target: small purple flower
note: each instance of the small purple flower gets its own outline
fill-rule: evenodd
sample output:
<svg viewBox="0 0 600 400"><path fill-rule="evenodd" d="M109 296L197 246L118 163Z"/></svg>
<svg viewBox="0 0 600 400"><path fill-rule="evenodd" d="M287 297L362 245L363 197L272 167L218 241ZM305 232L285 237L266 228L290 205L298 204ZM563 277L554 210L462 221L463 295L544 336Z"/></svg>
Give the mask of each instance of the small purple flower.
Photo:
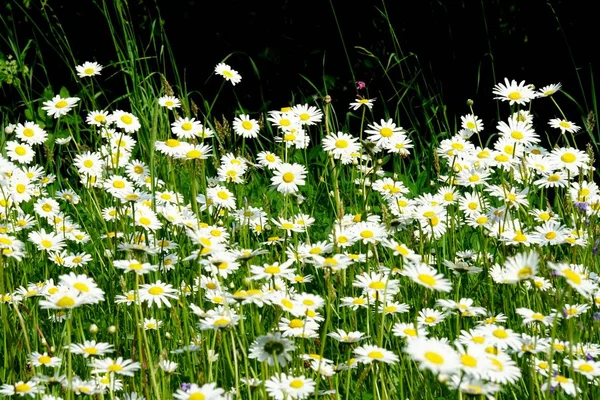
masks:
<svg viewBox="0 0 600 400"><path fill-rule="evenodd" d="M589 203L587 202L574 202L574 204L579 210L583 212L587 211L588 207L589 207Z"/></svg>
<svg viewBox="0 0 600 400"><path fill-rule="evenodd" d="M600 312L594 312L593 317L594 320L596 321L600 321Z"/></svg>
<svg viewBox="0 0 600 400"><path fill-rule="evenodd" d="M360 90L361 90L365 88L366 86L365 82L361 81L356 81L357 88L355 89Z"/></svg>
<svg viewBox="0 0 600 400"><path fill-rule="evenodd" d="M550 385L550 393L554 393L556 390L556 386Z"/></svg>
<svg viewBox="0 0 600 400"><path fill-rule="evenodd" d="M587 355L585 356L587 361L591 361L595 359L594 358L591 354L587 353L589 354L585 354Z"/></svg>
<svg viewBox="0 0 600 400"><path fill-rule="evenodd" d="M181 386L181 390L185 391L186 392L191 388L191 384L189 383L182 383Z"/></svg>

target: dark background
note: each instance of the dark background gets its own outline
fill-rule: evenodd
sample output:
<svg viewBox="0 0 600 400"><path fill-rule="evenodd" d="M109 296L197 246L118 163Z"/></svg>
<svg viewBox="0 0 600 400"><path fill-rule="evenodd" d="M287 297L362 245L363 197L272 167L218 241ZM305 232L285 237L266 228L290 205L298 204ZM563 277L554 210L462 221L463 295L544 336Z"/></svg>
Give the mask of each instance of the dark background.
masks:
<svg viewBox="0 0 600 400"><path fill-rule="evenodd" d="M160 18L174 53L178 71L184 77L188 90L211 96L219 89L222 79L213 75L214 66L223 59L243 76L242 82L232 90L224 90L219 106L226 113L229 100L238 100L249 113L299 103L300 98L330 94L337 108L344 111L356 95L354 79L367 82L367 90L360 93L384 102L393 95L381 69L370 59L357 51L356 46L365 47L385 63L394 50L387 21L380 14L385 3L378 1L303 0L271 1L245 0L210 1L189 0L128 1L132 23L142 43L148 39L152 19ZM562 82L564 90L583 108L579 109L564 97L560 99L565 111L578 112L569 118L579 124L591 106L592 62L597 52L597 20L593 12L594 2L574 0L502 0L462 1L420 0L410 1L386 0L385 6L402 51L412 65L418 65L426 82L436 88L452 120L467 112L466 99L475 99L475 111L489 127L497 111L492 92L494 84L508 78L533 84L538 88L548 84ZM104 18L94 2L49 1L65 31L78 62L95 61L106 66L115 60L111 37ZM51 49L45 59L50 74L59 82L68 78L68 73L59 61L53 62ZM31 34L31 25L17 11L12 14L23 41ZM553 105L547 101L538 111L549 113L548 117L558 116ZM373 109L377 118L383 117L382 107ZM106 77L115 70L106 69L99 81ZM406 76L392 76L395 82L406 80ZM260 77L254 73L250 59L256 64ZM28 10L35 17L35 0ZM314 83L318 93L307 81Z"/></svg>

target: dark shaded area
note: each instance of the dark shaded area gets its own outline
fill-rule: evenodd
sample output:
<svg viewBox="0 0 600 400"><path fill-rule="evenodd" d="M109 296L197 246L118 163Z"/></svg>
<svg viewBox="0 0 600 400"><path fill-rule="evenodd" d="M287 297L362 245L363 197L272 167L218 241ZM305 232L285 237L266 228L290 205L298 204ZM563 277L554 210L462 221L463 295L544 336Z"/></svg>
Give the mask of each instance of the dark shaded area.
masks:
<svg viewBox="0 0 600 400"><path fill-rule="evenodd" d="M351 2L338 0L272 1L247 0L213 1L190 0L184 1L129 1L132 22L142 42L148 39L152 20L160 14L179 69L189 89L212 96L220 87L220 77L211 77L215 65L229 55L227 63L242 74L243 80L234 90L240 102L249 112L279 108L299 101L303 97L325 95L324 82L341 111L356 95L351 67L356 78L367 83L368 95L383 100L392 96L382 71L372 60L357 51L356 46L365 47L385 63L394 51L389 26L381 14L385 6L404 55L411 55L411 62L418 61L428 82L440 89L451 119L469 111L464 102L469 98L475 100L475 110L487 123L496 113L492 92L493 85L506 77L540 86L561 81L565 90L587 111L586 104L591 107L590 91L593 86L590 77L595 25L592 2L559 0L409 1L389 0L385 3L378 1ZM78 61L96 61L105 65L115 59L110 36L103 16L93 3L50 2L65 30ZM65 67L58 62L48 64L52 74L59 83ZM14 15L22 39L29 36L30 25ZM223 94L222 104L235 99L230 91ZM260 73L260 81L253 71L251 57ZM547 101L548 113L554 115L554 106ZM402 76L390 76L396 81L402 81ZM306 80L311 80L319 91L315 90Z"/></svg>

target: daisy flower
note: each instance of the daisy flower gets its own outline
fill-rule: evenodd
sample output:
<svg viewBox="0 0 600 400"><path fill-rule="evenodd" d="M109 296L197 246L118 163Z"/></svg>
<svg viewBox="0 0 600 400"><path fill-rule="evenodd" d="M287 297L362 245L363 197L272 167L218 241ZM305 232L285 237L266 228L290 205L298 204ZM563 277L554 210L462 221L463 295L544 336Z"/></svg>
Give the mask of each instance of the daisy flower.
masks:
<svg viewBox="0 0 600 400"><path fill-rule="evenodd" d="M543 97L547 97L551 96L563 88L561 83L556 83L558 84L553 84L547 85L538 90L538 96Z"/></svg>
<svg viewBox="0 0 600 400"><path fill-rule="evenodd" d="M391 118L386 121L382 119L378 125L378 123L368 124L367 127L370 128L363 131L369 135L367 139L374 143L380 148L384 147L388 144L392 137L401 134L405 132L402 127L397 127Z"/></svg>
<svg viewBox="0 0 600 400"><path fill-rule="evenodd" d="M295 346L292 341L286 338L282 337L281 333L277 332L278 333L269 334L257 337L250 347L248 357L252 359L256 359L260 362L266 361L268 365L273 366L276 362L282 367L292 360L292 356L291 352L295 351Z"/></svg>
<svg viewBox="0 0 600 400"><path fill-rule="evenodd" d="M178 108L182 105L179 99L173 96L163 96L158 99L158 104L163 107L165 107L170 110L175 109L173 108Z"/></svg>
<svg viewBox="0 0 600 400"><path fill-rule="evenodd" d="M394 324L392 329L392 333L396 336L402 337L409 340L418 337L425 337L428 335L428 331L426 329L423 325L418 325L416 326L412 323L408 323L398 322Z"/></svg>
<svg viewBox="0 0 600 400"><path fill-rule="evenodd" d="M483 121L473 114L469 114L461 116L461 127L476 133L481 132L483 129Z"/></svg>
<svg viewBox="0 0 600 400"><path fill-rule="evenodd" d="M401 274L408 277L418 284L433 290L444 292L449 292L452 288L451 282L435 269L424 263L420 262L413 262L405 266L405 267Z"/></svg>
<svg viewBox="0 0 600 400"><path fill-rule="evenodd" d="M504 84L502 83L496 84L492 92L497 96L493 98L505 101L509 101L510 105L516 104L523 105L537 97L537 93L528 85L523 80L519 83L515 80L510 81L506 78L504 78Z"/></svg>
<svg viewBox="0 0 600 400"><path fill-rule="evenodd" d="M35 380L31 380L26 382L22 381L19 381L12 385L10 384L3 384L0 388L0 394L7 396L11 396L16 395L20 397L28 396L32 397L36 397L36 395L44 393L44 387L39 385Z"/></svg>
<svg viewBox="0 0 600 400"><path fill-rule="evenodd" d="M293 399L306 399L314 392L316 384L313 380L302 375L297 377L283 373L277 376L273 376L264 383L268 394L276 400Z"/></svg>
<svg viewBox="0 0 600 400"><path fill-rule="evenodd" d="M94 177L101 176L104 163L101 156L98 152L89 152L89 151L82 154L78 154L74 160L74 166L77 167L80 175L86 175Z"/></svg>
<svg viewBox="0 0 600 400"><path fill-rule="evenodd" d="M364 106L371 110L375 101L375 99L370 99L359 97L355 100L355 101L350 103L350 107L349 108L356 111L357 110L362 106Z"/></svg>
<svg viewBox="0 0 600 400"><path fill-rule="evenodd" d="M195 137L198 137L203 128L201 123L193 118L179 118L171 124L171 132L179 138L188 139Z"/></svg>
<svg viewBox="0 0 600 400"><path fill-rule="evenodd" d="M15 129L16 137L24 142L29 143L27 144L31 145L39 144L44 143L48 136L47 132L34 122L26 121L25 124L18 123Z"/></svg>
<svg viewBox="0 0 600 400"><path fill-rule="evenodd" d="M358 142L358 138L354 138L349 134L341 132L331 133L324 138L322 142L323 149L334 157L334 159L340 159L344 165L352 162L352 154L358 152L360 148L360 144Z"/></svg>
<svg viewBox="0 0 600 400"><path fill-rule="evenodd" d="M72 354L78 354L83 355L84 358L87 358L91 356L101 356L105 354L113 352L113 345L107 343L101 342L97 342L94 340L89 341L85 341L82 343L74 343L69 346L69 349Z"/></svg>
<svg viewBox="0 0 600 400"><path fill-rule="evenodd" d="M233 124L233 128L235 133L240 136L244 138L255 138L258 136L258 132L260 128L258 121L254 119L250 118L250 116L245 114L241 114L234 119Z"/></svg>
<svg viewBox="0 0 600 400"><path fill-rule="evenodd" d="M282 159L275 154L269 151L262 151L257 154L257 160L258 164L271 170L275 169L282 164Z"/></svg>
<svg viewBox="0 0 600 400"><path fill-rule="evenodd" d="M100 75L100 73L103 68L104 67L96 62L84 62L83 64L75 67L77 74L80 78L91 77L91 76Z"/></svg>
<svg viewBox="0 0 600 400"><path fill-rule="evenodd" d="M306 167L300 164L294 163L295 164L284 163L274 169L274 177L271 177L272 186L277 188L275 189L284 194L296 193L300 189L297 187L305 184L305 179L307 172Z"/></svg>
<svg viewBox="0 0 600 400"><path fill-rule="evenodd" d="M30 144L24 143L20 143L16 141L8 141L6 144L6 153L8 157L11 161L16 161L22 164L29 164L32 162L35 155L35 151L33 149Z"/></svg>
<svg viewBox="0 0 600 400"><path fill-rule="evenodd" d="M558 388L562 389L565 393L575 398L581 391L575 384L573 380L562 375L557 374L547 381L541 385L540 389L543 393L549 390L553 392Z"/></svg>
<svg viewBox="0 0 600 400"><path fill-rule="evenodd" d="M148 306L155 304L161 309L162 304L170 308L171 306L168 298L177 299L176 292L177 294L177 290L173 288L171 284L164 283L159 280L154 283L148 284L144 284L140 285L139 291L139 295L140 301L144 301L148 302Z"/></svg>
<svg viewBox="0 0 600 400"><path fill-rule="evenodd" d="M364 345L354 349L353 352L355 356L357 362L368 364L375 362L382 362L388 364L393 364L399 361L399 357L391 351L384 348L373 345Z"/></svg>
<svg viewBox="0 0 600 400"><path fill-rule="evenodd" d="M549 125L554 128L560 129L561 133L564 134L567 132L572 133L576 133L582 128L565 119L562 119L556 118L549 121Z"/></svg>
<svg viewBox="0 0 600 400"><path fill-rule="evenodd" d="M241 81L242 77L236 70L234 70L228 65L224 63L218 63L215 68L215 73L222 76L226 80L232 83L234 86Z"/></svg>
<svg viewBox="0 0 600 400"><path fill-rule="evenodd" d="M113 359L109 357L104 359L93 359L90 365L93 369L91 372L92 374L97 373L103 374L106 373L114 373L119 375L128 376L133 376L136 371L140 369L141 366L139 362L135 362L129 359L124 359L120 357Z"/></svg>
<svg viewBox="0 0 600 400"><path fill-rule="evenodd" d="M42 366L51 367L53 368L60 367L61 363L61 359L59 357L49 356L47 352L44 352L43 354L36 352L32 352L28 357L30 361L33 365L37 367Z"/></svg>
<svg viewBox="0 0 600 400"><path fill-rule="evenodd" d="M584 151L569 147L554 148L549 155L549 161L555 163L559 168L563 168L570 172L572 176L576 176L579 172L579 168L587 168L590 161L589 157Z"/></svg>
<svg viewBox="0 0 600 400"><path fill-rule="evenodd" d="M117 128L121 129L128 133L133 133L137 131L141 128L141 125L138 118L134 115L130 113L120 110L116 110L110 115L109 120L116 124Z"/></svg>
<svg viewBox="0 0 600 400"><path fill-rule="evenodd" d="M461 358L455 349L447 343L438 339L428 339L419 337L408 341L405 351L411 358L419 363L419 368L423 370L427 369L436 374L441 373L448 374L452 374L461 369Z"/></svg>
<svg viewBox="0 0 600 400"><path fill-rule="evenodd" d="M108 111L96 110L88 113L86 117L86 122L88 125L97 126L103 126L109 122L109 115Z"/></svg>
<svg viewBox="0 0 600 400"><path fill-rule="evenodd" d="M367 338L364 333L357 331L351 331L347 332L342 329L337 329L336 332L331 332L326 335L331 337L339 342L346 343L354 343Z"/></svg>
<svg viewBox="0 0 600 400"><path fill-rule="evenodd" d="M302 125L314 125L318 122L322 121L323 114L321 110L317 109L317 107L306 104L301 105L299 104L292 107L291 112L297 116L299 120Z"/></svg>
<svg viewBox="0 0 600 400"><path fill-rule="evenodd" d="M80 99L77 97L71 97L63 98L59 95L56 95L50 100L43 102L44 107L40 107L47 112L48 116L51 116L55 118L59 118L60 116L65 115L75 106Z"/></svg>

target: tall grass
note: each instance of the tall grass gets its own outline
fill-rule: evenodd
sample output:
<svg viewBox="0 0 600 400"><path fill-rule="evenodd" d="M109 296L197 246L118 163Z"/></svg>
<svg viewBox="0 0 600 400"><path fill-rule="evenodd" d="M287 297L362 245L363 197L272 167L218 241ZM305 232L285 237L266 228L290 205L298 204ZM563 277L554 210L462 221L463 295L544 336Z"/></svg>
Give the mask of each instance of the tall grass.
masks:
<svg viewBox="0 0 600 400"><path fill-rule="evenodd" d="M115 52L105 59L79 60L52 8L47 4L29 18L34 39L19 37L9 17L1 16L0 80L11 102L3 107L0 170L0 382L2 395L72 399L83 394L94 398L199 399L327 398L336 399L597 398L600 350L598 328L597 217L600 201L593 165L598 147L595 105L572 107L571 88L538 89L500 80L488 105L498 110L497 121L479 121L470 102L461 116L447 115L441 94L443 86L420 64L418 55L404 52L384 4L378 10L388 27L392 53L388 56L344 42L353 82L352 57L368 58L390 89L376 94L360 86L348 96L358 102L354 108L330 98L329 80L305 76L311 96L294 95L288 109L247 112L234 93L244 89L245 76L237 83L233 56L213 63L229 63L206 79L218 81L216 94L188 87L164 32L158 5L148 6L150 25L148 38L139 33L126 1L93 1L111 36ZM563 133L535 115L538 102L552 103L563 117ZM62 81L49 72L40 40L46 41L62 64ZM54 106L62 115L55 119L44 109L54 96L79 99L72 109ZM215 114L215 106L226 92L236 99L231 115ZM104 67L96 74L79 78L76 67L92 60ZM38 143L25 133L26 122L34 123L48 137ZM92 111L105 111L106 121L88 121ZM526 143L553 134L547 147ZM587 134L591 145L581 151L575 148ZM261 75L250 55L247 60L257 78ZM15 13L33 13L15 1ZM181 103L179 107L165 105L166 98Z"/></svg>

